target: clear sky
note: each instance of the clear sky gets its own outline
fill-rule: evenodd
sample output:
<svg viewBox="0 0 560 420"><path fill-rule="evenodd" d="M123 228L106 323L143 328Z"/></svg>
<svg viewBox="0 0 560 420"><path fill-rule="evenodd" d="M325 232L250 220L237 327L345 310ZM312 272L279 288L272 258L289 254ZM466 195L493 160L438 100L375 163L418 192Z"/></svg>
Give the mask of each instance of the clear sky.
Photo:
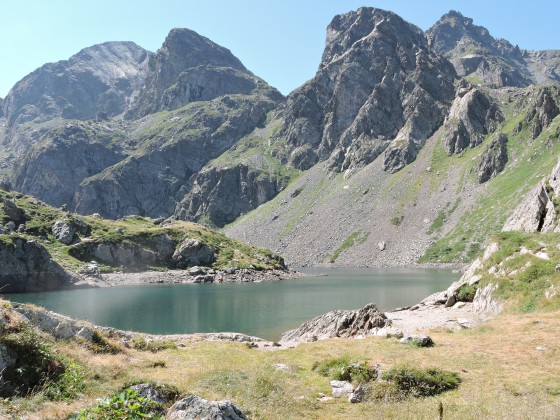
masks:
<svg viewBox="0 0 560 420"><path fill-rule="evenodd" d="M326 27L334 15L354 10L362 6L371 6L393 11L426 31L443 14L452 9L474 19L474 23L487 27L493 36L504 38L524 49L560 49L560 38L558 34L558 20L560 16L560 0L509 1L489 0L278 0L159 0L155 1L139 0L7 0L0 3L0 97L4 97L16 82L44 63L66 59L83 48L106 41L132 41L154 52L160 47L170 29L177 27L190 28L231 50L247 68L286 94L312 77L317 69L324 45Z"/></svg>

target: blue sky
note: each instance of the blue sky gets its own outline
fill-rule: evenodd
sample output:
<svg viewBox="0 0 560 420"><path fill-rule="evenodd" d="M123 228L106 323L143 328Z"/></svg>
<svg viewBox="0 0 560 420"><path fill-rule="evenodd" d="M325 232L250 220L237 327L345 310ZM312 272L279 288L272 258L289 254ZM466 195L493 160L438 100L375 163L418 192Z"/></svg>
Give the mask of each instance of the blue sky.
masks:
<svg viewBox="0 0 560 420"><path fill-rule="evenodd" d="M427 29L443 14L453 8L474 19L475 24L487 27L493 36L505 38L525 49L560 49L560 39L557 32L557 22L560 15L560 2L549 0L518 1L474 0L388 0L384 1L324 0L285 0L272 2L264 0L161 0L157 1L99 0L28 0L4 2L0 8L0 97L4 97L16 82L44 63L66 59L85 47L107 41L132 41L149 50L157 51L171 28L176 27L187 27L228 48L253 72L286 94L312 77L317 69L324 45L325 30L334 15L367 6L391 10L423 29Z"/></svg>

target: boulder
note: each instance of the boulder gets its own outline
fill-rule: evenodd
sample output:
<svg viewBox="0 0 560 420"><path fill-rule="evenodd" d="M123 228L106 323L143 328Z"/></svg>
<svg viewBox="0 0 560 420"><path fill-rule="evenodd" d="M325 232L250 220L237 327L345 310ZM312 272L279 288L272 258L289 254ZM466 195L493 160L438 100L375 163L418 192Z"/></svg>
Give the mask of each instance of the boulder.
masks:
<svg viewBox="0 0 560 420"><path fill-rule="evenodd" d="M374 334L378 329L382 328L388 324L387 320L384 314L378 311L375 304L371 303L361 309L353 310L335 310L314 318L298 327L297 329L285 332L282 336L281 341L309 342L318 339L323 339L337 337L354 337L360 335Z"/></svg>
<svg viewBox="0 0 560 420"><path fill-rule="evenodd" d="M209 401L196 396L189 396L178 401L168 410L166 418L170 420L204 419L207 420L246 420L247 418L244 413L231 402L226 400L224 401Z"/></svg>
<svg viewBox="0 0 560 420"><path fill-rule="evenodd" d="M214 250L198 239L190 238L186 238L179 244L172 257L172 262L179 268L184 268L199 265L211 265L216 259Z"/></svg>
<svg viewBox="0 0 560 420"><path fill-rule="evenodd" d="M347 381L343 381L332 380L330 383L332 389L332 393L333 397L338 398L343 397L349 395L353 393L354 389L351 383Z"/></svg>
<svg viewBox="0 0 560 420"><path fill-rule="evenodd" d="M73 225L67 220L57 220L52 227L52 231L54 236L58 241L68 245L72 243L74 239L74 236L76 231Z"/></svg>
<svg viewBox="0 0 560 420"><path fill-rule="evenodd" d="M367 386L365 382L361 381L363 382L360 382L357 388L349 395L348 400L351 403L360 403L365 400Z"/></svg>
<svg viewBox="0 0 560 420"><path fill-rule="evenodd" d="M421 334L411 334L403 337L400 341L401 344L411 344L415 345L419 347L430 347L434 345L434 344L433 340L429 336Z"/></svg>
<svg viewBox="0 0 560 420"><path fill-rule="evenodd" d="M10 221L18 225L27 221L27 217L25 216L25 212L20 208L12 200L0 198L0 204L2 204L4 213Z"/></svg>

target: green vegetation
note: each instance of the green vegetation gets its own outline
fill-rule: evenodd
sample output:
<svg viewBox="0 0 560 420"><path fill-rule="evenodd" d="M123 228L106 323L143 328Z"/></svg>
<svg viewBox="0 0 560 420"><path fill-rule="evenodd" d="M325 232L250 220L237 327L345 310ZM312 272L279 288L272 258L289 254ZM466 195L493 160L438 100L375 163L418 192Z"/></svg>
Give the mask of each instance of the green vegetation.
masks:
<svg viewBox="0 0 560 420"><path fill-rule="evenodd" d="M424 369L404 364L393 367L383 374L383 380L394 383L397 391L404 396L423 397L431 396L439 394L443 392L455 389L460 385L461 379L457 373L442 370L435 368L430 368Z"/></svg>
<svg viewBox="0 0 560 420"><path fill-rule="evenodd" d="M350 356L346 355L342 357L322 362L316 362L311 369L324 376L334 380L339 380L352 382L356 385L363 381L370 381L378 376L375 369L368 366L367 361L361 362L356 362L352 363Z"/></svg>
<svg viewBox="0 0 560 420"><path fill-rule="evenodd" d="M355 245L356 243L360 244L364 242L368 238L368 234L361 231L357 231L352 233L349 237L345 239L343 243L334 251L333 255L329 257L329 262L334 263L340 255L341 253Z"/></svg>
<svg viewBox="0 0 560 420"><path fill-rule="evenodd" d="M487 260L481 273L483 277L480 285L495 284L499 287L494 293L497 298L510 303L511 310L527 313L538 311L552 311L560 309L560 271L556 271L556 261L560 261L560 235L556 233L542 234L534 234L519 232L503 232L491 239L498 243L499 250ZM493 266L495 274L487 273ZM547 258L536 256L539 252Z"/></svg>
<svg viewBox="0 0 560 420"><path fill-rule="evenodd" d="M391 224L395 226L400 226L403 220L404 220L404 216L400 215L402 216L393 216L390 220Z"/></svg>
<svg viewBox="0 0 560 420"><path fill-rule="evenodd" d="M94 258L89 251L94 244L122 245L134 250L143 247L156 252L161 237L167 237L178 244L186 238L198 239L213 249L217 260L212 264L212 268L250 268L259 270L284 268L282 258L267 250L261 249L239 242L209 228L194 223L177 221L163 225L150 218L139 216L128 216L118 220L108 220L89 216L69 215L64 211L47 205L34 198L19 193L0 191L0 199L11 200L24 215L26 229L22 234L0 235L0 242L12 246L17 237L24 240L39 239L56 261L65 268L75 271ZM52 234L52 227L55 221L62 219L77 227L76 237L83 243L67 245L57 241ZM159 270L170 267L170 261L163 261L157 264L149 265L139 260L126 267L108 265L106 261L99 265L101 271L152 269ZM8 220L3 204L0 204L0 224Z"/></svg>
<svg viewBox="0 0 560 420"><path fill-rule="evenodd" d="M119 393L112 396L112 397L101 400L96 407L81 411L77 416L71 417L75 420L112 419L118 420L119 419L125 420L132 419L162 419L162 406L155 401L139 396L136 391L129 388Z"/></svg>

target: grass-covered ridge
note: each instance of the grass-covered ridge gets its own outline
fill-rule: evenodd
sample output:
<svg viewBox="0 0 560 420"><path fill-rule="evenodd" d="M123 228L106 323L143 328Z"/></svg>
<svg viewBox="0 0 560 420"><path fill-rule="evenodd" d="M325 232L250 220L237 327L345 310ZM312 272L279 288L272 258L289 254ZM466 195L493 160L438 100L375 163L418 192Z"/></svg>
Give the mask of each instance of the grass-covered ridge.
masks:
<svg viewBox="0 0 560 420"><path fill-rule="evenodd" d="M74 271L93 259L88 253L80 251L90 244L98 245L102 244L126 247L130 249L142 248L153 249L159 238L165 237L172 243L178 245L187 238L198 240L213 250L216 257L211 266L217 269L226 268L283 269L282 258L267 250L258 248L239 242L211 229L198 224L181 221L164 222L139 216L130 216L117 220L109 220L91 216L82 216L49 206L34 198L20 193L0 191L0 223L5 225L11 221L2 199L8 201L16 206L25 227L22 232L0 235L0 241L8 246L18 238L26 240L38 240L49 252L56 261L65 268ZM53 234L52 227L57 220L62 220L87 227L87 233L77 233L72 244L66 245L56 240ZM111 271L117 269L165 269L171 267L164 262L156 263L150 262L132 267L113 266L100 264L100 268L105 271Z"/></svg>

